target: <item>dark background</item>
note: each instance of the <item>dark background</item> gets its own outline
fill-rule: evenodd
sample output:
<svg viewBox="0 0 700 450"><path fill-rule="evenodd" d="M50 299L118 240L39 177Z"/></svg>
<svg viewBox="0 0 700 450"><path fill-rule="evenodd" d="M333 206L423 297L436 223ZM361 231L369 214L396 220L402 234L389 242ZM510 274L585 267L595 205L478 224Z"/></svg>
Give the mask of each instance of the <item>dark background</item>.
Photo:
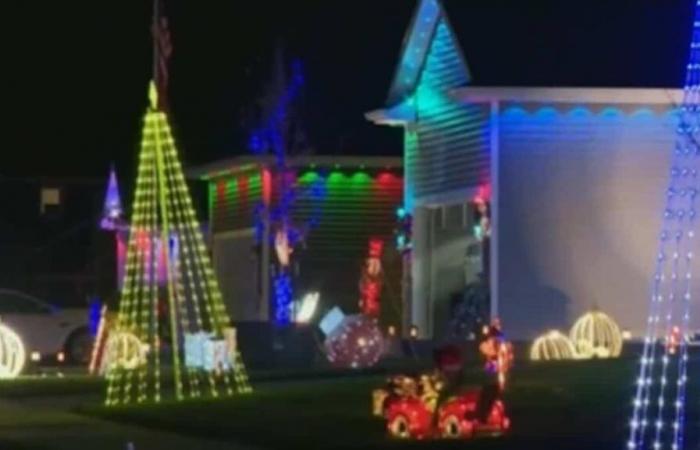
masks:
<svg viewBox="0 0 700 450"><path fill-rule="evenodd" d="M298 57L305 63L306 81L304 112L310 140L318 153L401 154L401 132L375 127L364 120L363 112L383 105L415 3L411 0L257 0L252 2L203 0L165 0L174 43L170 92L174 125L188 166L246 152L246 116L270 76L274 44L282 39L289 57ZM2 5L2 65L0 106L4 114L0 158L0 175L103 175L112 160L127 177L134 169L142 114L146 103L146 87L151 74L150 0L40 1L7 3ZM445 0L445 5L477 84L681 86L687 50L692 0L594 0L583 3L554 0Z"/></svg>
<svg viewBox="0 0 700 450"><path fill-rule="evenodd" d="M75 301L95 290L95 279L103 292L114 286L110 237L96 230L109 163L116 162L127 206L136 165L142 115L146 106L148 81L151 77L151 0L43 1L4 2L0 7L0 111L0 287L13 287ZM303 61L306 80L301 109L309 142L318 154L401 154L401 130L374 126L365 120L362 113L383 106L415 4L413 0L257 0L253 1L165 0L174 47L170 71L171 118L185 165L190 166L245 153L251 116L270 76L275 47L283 42L287 57ZM693 0L590 0L584 3L558 0L443 0L476 85L679 87L684 83ZM62 187L66 206L50 217L39 216L38 191L49 184ZM45 280L65 278L71 287L67 295Z"/></svg>

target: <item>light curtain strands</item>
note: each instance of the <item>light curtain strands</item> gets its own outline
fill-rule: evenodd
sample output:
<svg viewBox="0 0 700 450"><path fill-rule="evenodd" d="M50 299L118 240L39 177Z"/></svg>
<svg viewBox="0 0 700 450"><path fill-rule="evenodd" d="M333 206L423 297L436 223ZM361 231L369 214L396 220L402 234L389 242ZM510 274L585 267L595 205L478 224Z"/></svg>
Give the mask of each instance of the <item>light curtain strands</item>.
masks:
<svg viewBox="0 0 700 450"><path fill-rule="evenodd" d="M674 329L679 328L682 338L688 335L690 312L693 251L696 229L696 198L699 191L698 130L699 125L698 108L700 94L700 2L696 2L683 102L678 111L679 120L670 171L669 187L666 192L666 204L663 211L663 220L656 259L656 266L652 282L647 327L632 406L629 437L625 446L631 450L651 449L658 450L663 449L679 450L684 448L685 403L688 351L685 339L681 339L680 348L672 352L667 344Z"/></svg>

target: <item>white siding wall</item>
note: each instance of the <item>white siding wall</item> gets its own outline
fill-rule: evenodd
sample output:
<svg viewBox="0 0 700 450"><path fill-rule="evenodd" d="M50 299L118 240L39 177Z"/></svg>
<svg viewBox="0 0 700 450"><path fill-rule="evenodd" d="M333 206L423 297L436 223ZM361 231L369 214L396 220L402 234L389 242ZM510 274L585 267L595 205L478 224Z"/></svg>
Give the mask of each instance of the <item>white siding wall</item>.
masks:
<svg viewBox="0 0 700 450"><path fill-rule="evenodd" d="M639 335L645 325L651 276L674 137L675 117L669 110L642 106L616 107L573 105L502 105L499 126L500 173L499 238L499 313L509 334L517 338L531 337L553 326L567 330L578 315L594 306L612 315L621 325Z"/></svg>

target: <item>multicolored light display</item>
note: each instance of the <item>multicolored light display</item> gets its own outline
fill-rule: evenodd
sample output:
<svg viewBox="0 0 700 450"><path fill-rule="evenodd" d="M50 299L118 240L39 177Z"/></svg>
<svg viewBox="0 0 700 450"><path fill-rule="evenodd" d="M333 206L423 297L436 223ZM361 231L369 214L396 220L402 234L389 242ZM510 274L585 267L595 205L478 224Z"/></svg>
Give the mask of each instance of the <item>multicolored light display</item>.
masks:
<svg viewBox="0 0 700 450"><path fill-rule="evenodd" d="M106 304L100 308L100 314L90 359L88 367L88 373L91 375L102 374L104 373L103 369L104 365L103 362L107 347L107 343L109 332L107 323L108 319L107 315L108 309Z"/></svg>
<svg viewBox="0 0 700 450"><path fill-rule="evenodd" d="M266 182L274 183L277 195L273 203L270 195L263 195L263 201L256 209L256 233L258 240L264 239L265 230L269 227L272 232L278 258L277 270L273 275L274 295L273 306L275 323L280 326L288 326L292 321L293 295L292 278L289 267L291 254L294 248L304 237L304 230L292 221L292 211L298 193L294 184L294 177L287 165L288 152L294 138L291 134L290 108L302 89L304 82L300 60L292 64L292 77L284 88L264 125L252 133L249 142L250 149L256 154L272 153L275 157L276 176L266 178ZM283 71L281 55L279 53L278 70ZM280 253L280 241L284 242L284 254ZM270 188L266 186L266 192L271 192Z"/></svg>
<svg viewBox="0 0 700 450"><path fill-rule="evenodd" d="M121 405L131 403L157 402L169 398L180 400L205 396L216 397L251 391L244 366L237 350L231 370L210 370L188 367L185 363L184 336L204 332L221 341L231 330L231 325L194 210L166 113L159 107L157 88L151 83L149 92L150 104L145 114L138 171L127 252L126 274L120 300L118 316L110 335L115 351L129 349L108 367L107 405ZM159 272L166 275L164 283L159 283Z"/></svg>
<svg viewBox="0 0 700 450"><path fill-rule="evenodd" d="M666 202L662 215L662 223L650 298L649 313L635 394L633 398L629 437L626 444L629 450L662 449L680 450L684 448L688 349L686 339L681 339L678 348L671 352L667 341L674 327L679 327L682 338L689 335L693 251L696 229L698 182L698 155L700 151L698 144L700 89L700 1L696 2L683 100L678 112L679 120L671 163L669 185L666 191Z"/></svg>
<svg viewBox="0 0 700 450"><path fill-rule="evenodd" d="M113 166L110 171L108 186L105 196L102 219L100 224L102 229L112 231L120 229L123 225L123 218L124 212L121 201L115 168Z"/></svg>

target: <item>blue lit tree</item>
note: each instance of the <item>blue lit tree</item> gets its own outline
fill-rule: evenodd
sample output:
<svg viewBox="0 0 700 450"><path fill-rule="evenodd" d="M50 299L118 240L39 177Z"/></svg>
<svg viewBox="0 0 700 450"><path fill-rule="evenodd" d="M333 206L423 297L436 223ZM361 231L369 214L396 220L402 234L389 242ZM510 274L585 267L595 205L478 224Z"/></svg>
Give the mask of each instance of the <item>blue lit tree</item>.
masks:
<svg viewBox="0 0 700 450"><path fill-rule="evenodd" d="M679 450L684 448L685 402L687 380L688 348L685 337L689 335L693 249L696 239L697 199L699 190L698 179L700 147L697 140L700 123L698 112L700 97L700 2L697 2L693 25L683 102L678 109L679 121L670 172L655 268L651 289L648 321L633 404L627 449Z"/></svg>
<svg viewBox="0 0 700 450"><path fill-rule="evenodd" d="M262 108L263 124L251 133L249 145L252 152L259 155L269 154L274 156L276 173L273 179L274 199L268 204L260 203L256 210L256 235L259 242L266 238L264 231L267 226L271 230L270 243L274 246L277 259L272 277L274 301L274 321L277 325L284 326L293 322L292 252L303 241L308 230L317 224L321 203L317 201L311 217L307 223L299 224L294 222L292 217L295 203L299 195L296 178L288 163L288 157L309 150L299 112L296 108L304 83L301 64L298 60L291 64L291 77L287 78L282 49L278 47L275 60L275 74L266 95L262 100ZM319 199L325 195L323 179L311 186L309 194L312 199Z"/></svg>

